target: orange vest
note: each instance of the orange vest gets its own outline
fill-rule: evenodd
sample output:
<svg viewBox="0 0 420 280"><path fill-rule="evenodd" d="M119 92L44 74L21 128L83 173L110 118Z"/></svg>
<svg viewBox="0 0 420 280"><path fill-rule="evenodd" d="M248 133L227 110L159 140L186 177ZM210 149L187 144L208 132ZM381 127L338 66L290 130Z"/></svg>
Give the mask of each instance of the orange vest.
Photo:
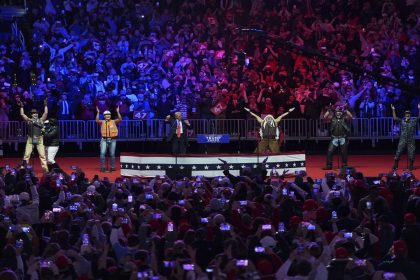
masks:
<svg viewBox="0 0 420 280"><path fill-rule="evenodd" d="M101 126L101 134L103 138L114 138L118 136L118 128L114 120L109 120L108 122L106 121L102 121Z"/></svg>

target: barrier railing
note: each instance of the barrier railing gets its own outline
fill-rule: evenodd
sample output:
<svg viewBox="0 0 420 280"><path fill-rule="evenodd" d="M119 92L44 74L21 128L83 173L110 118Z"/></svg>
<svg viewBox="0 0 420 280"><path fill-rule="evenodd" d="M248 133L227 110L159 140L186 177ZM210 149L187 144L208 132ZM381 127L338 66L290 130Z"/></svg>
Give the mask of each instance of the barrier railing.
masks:
<svg viewBox="0 0 420 280"><path fill-rule="evenodd" d="M230 134L232 141L241 140L255 140L257 134L260 126L255 119L190 119L191 127L187 132L190 139L195 139L197 134ZM368 140L377 141L383 139L387 139L394 140L399 138L399 124L395 122L392 118L354 118L349 124L351 131L349 138L357 140ZM169 124L162 119L155 119L151 120L123 120L119 125L119 141L134 141L157 140L166 137L170 130ZM284 133L285 141L290 140L295 140L299 141L308 140L324 140L329 138L330 122L323 120L283 119L279 126ZM85 141L97 141L100 137L100 126L93 120L88 121L74 120L64 120L59 122L60 141L65 142L76 142L81 143ZM26 141L27 127L27 123L18 121L10 121L6 122L0 122L0 139L4 142L17 143ZM420 138L420 124L418 124L416 137Z"/></svg>

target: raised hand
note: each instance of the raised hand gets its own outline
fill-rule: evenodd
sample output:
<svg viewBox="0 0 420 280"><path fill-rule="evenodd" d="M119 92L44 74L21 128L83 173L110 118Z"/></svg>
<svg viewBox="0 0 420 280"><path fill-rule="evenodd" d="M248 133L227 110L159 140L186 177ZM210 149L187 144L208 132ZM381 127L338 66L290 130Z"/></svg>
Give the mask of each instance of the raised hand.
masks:
<svg viewBox="0 0 420 280"><path fill-rule="evenodd" d="M116 112L119 113L119 106L116 107Z"/></svg>
<svg viewBox="0 0 420 280"><path fill-rule="evenodd" d="M392 110L395 110L395 108L393 104L390 105Z"/></svg>
<svg viewBox="0 0 420 280"><path fill-rule="evenodd" d="M292 108L288 110L289 112L289 113L295 110L295 107Z"/></svg>
<svg viewBox="0 0 420 280"><path fill-rule="evenodd" d="M100 111L97 105L96 108L97 113L101 112Z"/></svg>
<svg viewBox="0 0 420 280"><path fill-rule="evenodd" d="M245 107L243 108L248 112L250 112L250 109Z"/></svg>

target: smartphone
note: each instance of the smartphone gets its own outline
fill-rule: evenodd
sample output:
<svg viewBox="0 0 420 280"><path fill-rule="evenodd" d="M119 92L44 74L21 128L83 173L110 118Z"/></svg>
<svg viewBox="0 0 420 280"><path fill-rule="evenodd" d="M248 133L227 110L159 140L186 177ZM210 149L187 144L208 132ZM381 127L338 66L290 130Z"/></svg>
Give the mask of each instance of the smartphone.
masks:
<svg viewBox="0 0 420 280"><path fill-rule="evenodd" d="M366 266L366 259L357 259L356 261L355 259L355 264L358 266Z"/></svg>
<svg viewBox="0 0 420 280"><path fill-rule="evenodd" d="M344 234L344 238L352 238L352 232L345 232Z"/></svg>
<svg viewBox="0 0 420 280"><path fill-rule="evenodd" d="M282 191L282 195L287 196L288 194L288 192L286 188L283 188Z"/></svg>
<svg viewBox="0 0 420 280"><path fill-rule="evenodd" d="M272 228L271 224L263 224L262 226L262 230L271 230Z"/></svg>
<svg viewBox="0 0 420 280"><path fill-rule="evenodd" d="M89 243L89 235L87 234L83 234L82 241L84 245L88 245Z"/></svg>
<svg viewBox="0 0 420 280"><path fill-rule="evenodd" d="M6 171L10 171L10 166L11 165L7 164L6 163L5 168Z"/></svg>
<svg viewBox="0 0 420 280"><path fill-rule="evenodd" d="M56 181L56 187L61 187L62 183L61 185L61 181L62 180L58 179Z"/></svg>
<svg viewBox="0 0 420 280"><path fill-rule="evenodd" d="M371 208L372 210L372 203L369 201L367 201L366 204L366 208L370 210Z"/></svg>
<svg viewBox="0 0 420 280"><path fill-rule="evenodd" d="M69 207L70 211L77 211L78 210L76 205L70 205Z"/></svg>
<svg viewBox="0 0 420 280"><path fill-rule="evenodd" d="M258 246L254 248L254 251L257 253L261 253L265 251L265 248L261 246Z"/></svg>
<svg viewBox="0 0 420 280"><path fill-rule="evenodd" d="M243 200L239 201L240 203L240 205L245 206L247 205L247 200Z"/></svg>
<svg viewBox="0 0 420 280"><path fill-rule="evenodd" d="M174 228L174 224L172 222L168 222L167 227L167 231L169 232L173 232Z"/></svg>
<svg viewBox="0 0 420 280"><path fill-rule="evenodd" d="M183 269L187 271L189 271L194 270L194 264L183 264Z"/></svg>
<svg viewBox="0 0 420 280"><path fill-rule="evenodd" d="M71 175L71 181L75 181L76 177L76 175L77 174L73 173Z"/></svg>
<svg viewBox="0 0 420 280"><path fill-rule="evenodd" d="M128 218L123 218L122 221L123 224L128 224Z"/></svg>
<svg viewBox="0 0 420 280"><path fill-rule="evenodd" d="M153 195L151 194L146 194L145 197L148 201L149 200L153 199Z"/></svg>
<svg viewBox="0 0 420 280"><path fill-rule="evenodd" d="M290 191L289 195L290 197L294 197L294 191Z"/></svg>
<svg viewBox="0 0 420 280"><path fill-rule="evenodd" d="M332 211L332 214L331 215L333 219L337 219L337 212L336 211Z"/></svg>
<svg viewBox="0 0 420 280"><path fill-rule="evenodd" d="M23 244L23 240L21 239L17 239L15 244L16 248L22 248Z"/></svg>
<svg viewBox="0 0 420 280"><path fill-rule="evenodd" d="M117 203L113 203L112 206L112 211L117 211L118 206Z"/></svg>
<svg viewBox="0 0 420 280"><path fill-rule="evenodd" d="M146 206L143 204L139 206L139 209L143 209L142 210L146 209Z"/></svg>
<svg viewBox="0 0 420 280"><path fill-rule="evenodd" d="M73 170L77 170L77 166L76 165L72 165L71 168Z"/></svg>
<svg viewBox="0 0 420 280"><path fill-rule="evenodd" d="M154 213L153 216L154 219L161 219L162 215L159 213Z"/></svg>
<svg viewBox="0 0 420 280"><path fill-rule="evenodd" d="M312 230L311 231L316 229L315 225L309 224L307 227L308 230Z"/></svg>
<svg viewBox="0 0 420 280"><path fill-rule="evenodd" d="M236 265L238 266L242 266L244 267L248 266L248 260L246 259L240 259L236 261Z"/></svg>
<svg viewBox="0 0 420 280"><path fill-rule="evenodd" d="M172 261L164 261L164 266L167 268L173 268L174 264L174 262Z"/></svg>
<svg viewBox="0 0 420 280"><path fill-rule="evenodd" d="M396 278L396 273L392 272L384 272L383 275L383 279L388 280L395 280Z"/></svg>
<svg viewBox="0 0 420 280"><path fill-rule="evenodd" d="M208 223L208 218L201 218L201 223Z"/></svg>
<svg viewBox="0 0 420 280"><path fill-rule="evenodd" d="M229 231L230 229L230 225L225 223L222 223L220 226L220 230L223 231Z"/></svg>
<svg viewBox="0 0 420 280"><path fill-rule="evenodd" d="M131 195L130 194L127 198L127 202L130 203L132 203L133 199L133 196Z"/></svg>
<svg viewBox="0 0 420 280"><path fill-rule="evenodd" d="M40 267L43 268L50 268L51 264L51 261L40 261L39 264Z"/></svg>
<svg viewBox="0 0 420 280"><path fill-rule="evenodd" d="M378 185L380 185L380 180L377 180L373 181L373 184Z"/></svg>
<svg viewBox="0 0 420 280"><path fill-rule="evenodd" d="M278 232L283 233L285 232L285 226L283 222L280 222L278 226Z"/></svg>
<svg viewBox="0 0 420 280"><path fill-rule="evenodd" d="M185 205L185 200L178 200L178 204L181 205Z"/></svg>
<svg viewBox="0 0 420 280"><path fill-rule="evenodd" d="M30 229L29 227L21 227L23 232L25 233L29 233Z"/></svg>

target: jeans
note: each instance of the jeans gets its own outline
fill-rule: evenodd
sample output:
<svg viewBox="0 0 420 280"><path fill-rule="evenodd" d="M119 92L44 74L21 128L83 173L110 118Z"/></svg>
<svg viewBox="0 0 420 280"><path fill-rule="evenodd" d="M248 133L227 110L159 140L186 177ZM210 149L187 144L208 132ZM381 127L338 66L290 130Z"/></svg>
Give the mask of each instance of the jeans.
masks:
<svg viewBox="0 0 420 280"><path fill-rule="evenodd" d="M116 139L101 139L100 144L100 168L105 168L105 156L108 148L111 160L110 166L111 168L115 168L115 157L116 143Z"/></svg>

